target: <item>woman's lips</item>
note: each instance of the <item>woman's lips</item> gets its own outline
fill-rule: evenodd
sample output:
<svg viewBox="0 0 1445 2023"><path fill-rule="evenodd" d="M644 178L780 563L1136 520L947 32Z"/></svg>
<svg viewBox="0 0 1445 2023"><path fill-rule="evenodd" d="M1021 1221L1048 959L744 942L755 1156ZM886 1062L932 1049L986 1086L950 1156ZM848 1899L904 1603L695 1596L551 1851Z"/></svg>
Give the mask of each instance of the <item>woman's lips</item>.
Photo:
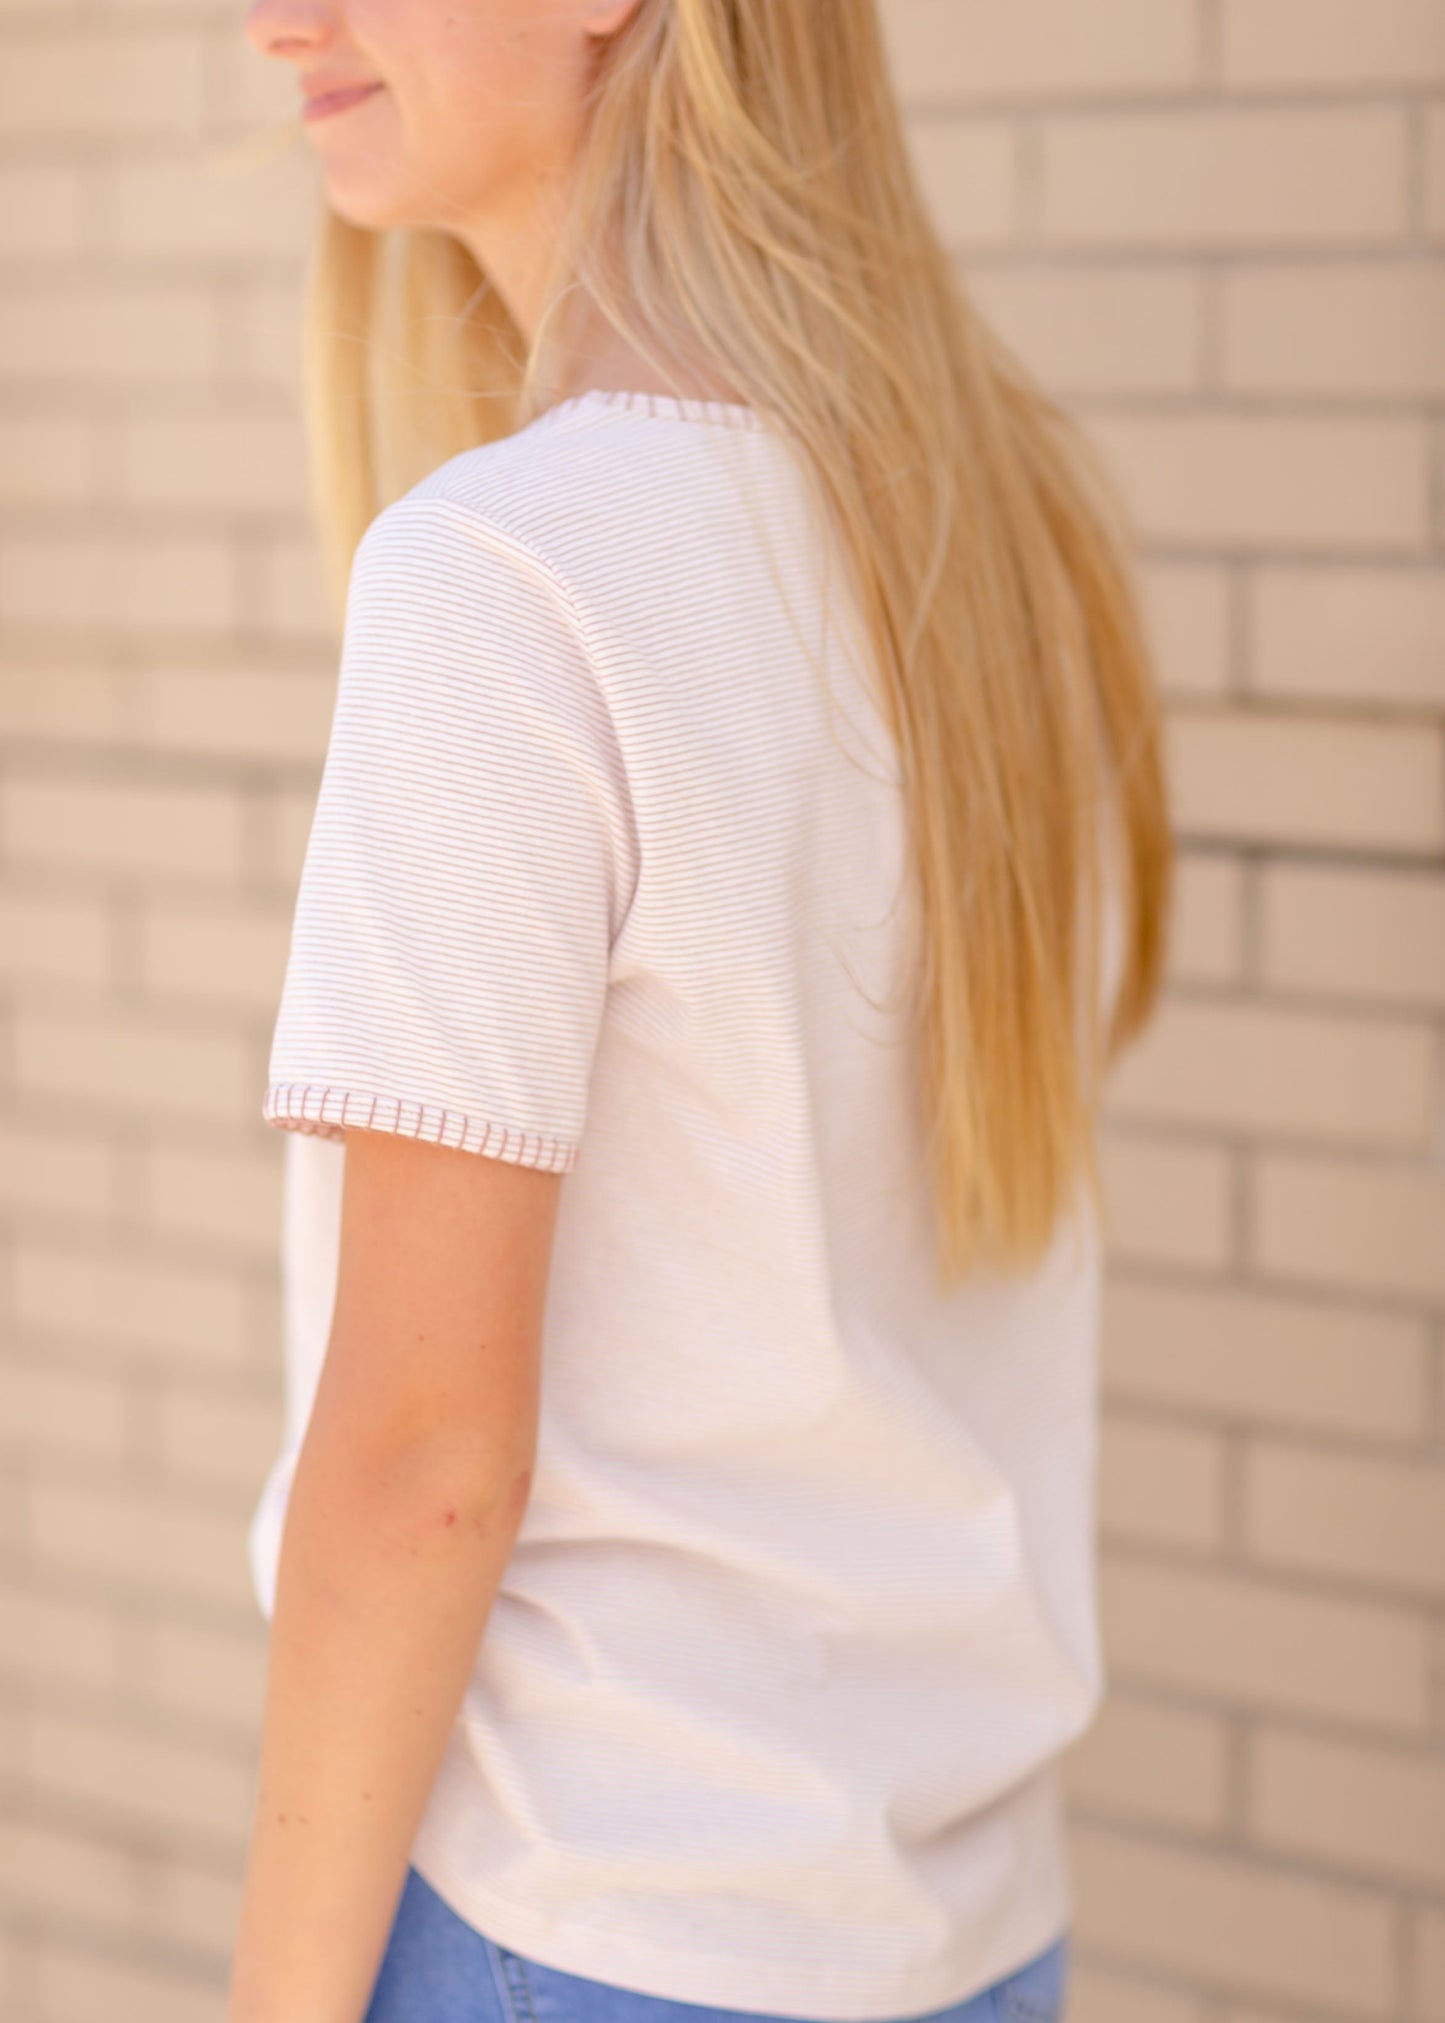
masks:
<svg viewBox="0 0 1445 2023"><path fill-rule="evenodd" d="M382 89L380 83L373 83L350 86L307 96L304 101L302 115L303 121L313 123L348 109Z"/></svg>

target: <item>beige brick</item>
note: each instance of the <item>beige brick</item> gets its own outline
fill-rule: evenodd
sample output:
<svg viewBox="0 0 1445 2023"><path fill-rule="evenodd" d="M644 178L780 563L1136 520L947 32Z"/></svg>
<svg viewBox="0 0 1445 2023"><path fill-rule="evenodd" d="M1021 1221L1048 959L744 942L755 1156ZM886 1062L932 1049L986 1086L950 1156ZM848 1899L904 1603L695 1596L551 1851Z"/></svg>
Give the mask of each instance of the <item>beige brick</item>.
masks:
<svg viewBox="0 0 1445 2023"><path fill-rule="evenodd" d="M58 2023L91 2023L102 2015L112 2023L224 2023L227 2007L226 1993L216 1973L174 1966L152 1967L56 1947L43 1952L39 1983L46 2018Z"/></svg>
<svg viewBox="0 0 1445 2023"><path fill-rule="evenodd" d="M1445 234L1445 107L1438 106L1428 109L1425 124L1425 137L1424 220L1428 229L1437 234Z"/></svg>
<svg viewBox="0 0 1445 2023"><path fill-rule="evenodd" d="M1108 1670L1119 1682L1169 1687L1251 1708L1334 1718L1401 1733L1422 1734L1430 1718L1430 1653L1427 1618L1421 1611L1363 1601L1334 1599L1300 1590L1286 1581L1233 1575L1185 1565L1132 1562L1115 1547L1100 1563L1100 1590Z"/></svg>
<svg viewBox="0 0 1445 2023"><path fill-rule="evenodd" d="M102 983L111 969L111 922L106 908L98 902L40 891L0 891L0 973L16 981L64 983L94 987Z"/></svg>
<svg viewBox="0 0 1445 2023"><path fill-rule="evenodd" d="M163 1709L237 1729L249 1743L260 1728L266 1675L267 1641L257 1630L244 1634L158 1621L145 1635L145 1668L149 1694Z"/></svg>
<svg viewBox="0 0 1445 2023"><path fill-rule="evenodd" d="M1445 1009L1445 877L1433 873L1280 863L1261 867L1260 898L1264 981L1285 990L1316 991L1364 1001Z"/></svg>
<svg viewBox="0 0 1445 2023"><path fill-rule="evenodd" d="M1228 1158L1215 1148L1170 1144L1157 1139L1133 1139L1106 1130L1100 1138L1100 1163L1103 1182L1107 1247L1111 1258L1218 1270L1228 1261L1231 1247L1230 1171Z"/></svg>
<svg viewBox="0 0 1445 2023"><path fill-rule="evenodd" d="M82 1132L64 1133L13 1120L0 1124L0 1205L16 1213L62 1214L75 1225L108 1220L119 1197L119 1171L114 1148L102 1138Z"/></svg>
<svg viewBox="0 0 1445 2023"><path fill-rule="evenodd" d="M80 168L66 163L47 165L21 163L0 167L0 258L55 263L75 257L83 248L86 196ZM7 318L17 297L12 295L4 310Z"/></svg>
<svg viewBox="0 0 1445 2023"><path fill-rule="evenodd" d="M99 491L99 459L92 425L81 416L0 416L0 505L82 505Z"/></svg>
<svg viewBox="0 0 1445 2023"><path fill-rule="evenodd" d="M1201 383L1202 279L1187 269L1098 268L985 271L973 272L970 292L987 319L1041 381L1055 393L1177 393L1190 391Z"/></svg>
<svg viewBox="0 0 1445 2023"><path fill-rule="evenodd" d="M1166 759L1174 821L1186 835L1349 848L1436 853L1445 841L1439 782L1443 754L1440 733L1434 725L1315 719L1257 708L1213 713L1174 709L1166 720Z"/></svg>
<svg viewBox="0 0 1445 2023"><path fill-rule="evenodd" d="M225 632L233 626L238 614L233 552L225 539L155 534L100 537L15 535L0 548L0 622L24 626L107 627L119 632L134 630Z"/></svg>
<svg viewBox="0 0 1445 2023"><path fill-rule="evenodd" d="M1429 1126L1435 1067L1435 1038L1428 1025L1291 1011L1258 1004L1176 999L1167 1001L1115 1073L1108 1105L1111 1116L1165 1120L1265 1137L1274 1132L1318 1140L1347 1139L1363 1145L1423 1146Z"/></svg>
<svg viewBox="0 0 1445 2023"><path fill-rule="evenodd" d="M1097 1506L1102 1530L1108 1536L1207 1551L1222 1544L1224 1520L1224 1445L1218 1432L1173 1424L1112 1406L1103 1418Z"/></svg>
<svg viewBox="0 0 1445 2023"><path fill-rule="evenodd" d="M108 1693L116 1692L121 1678L121 1639L114 1610L6 1584L0 1588L0 1669L8 1677L50 1687L60 1684ZM9 1877L3 1874L3 1856L0 1852L0 1889L9 1895Z"/></svg>
<svg viewBox="0 0 1445 2023"><path fill-rule="evenodd" d="M1277 1441L1257 1440L1247 1450L1243 1480L1243 1516L1248 1551L1261 1562L1426 1596L1445 1597L1445 1462L1377 1458Z"/></svg>
<svg viewBox="0 0 1445 2023"><path fill-rule="evenodd" d="M1109 1397L1197 1410L1245 1424L1334 1433L1377 1440L1417 1441L1427 1433L1430 1409L1429 1354L1423 1321L1349 1306L1238 1290L1133 1283L1115 1276L1105 1285L1102 1332L1103 1380Z"/></svg>
<svg viewBox="0 0 1445 2023"><path fill-rule="evenodd" d="M1271 1864L1088 1827L1075 1837L1079 1938L1113 1957L1190 1974L1209 1990L1318 2004L1332 2015L1375 2019L1390 2013L1397 1994L1395 1914L1388 1896L1378 1892L1285 1872Z"/></svg>
<svg viewBox="0 0 1445 2023"><path fill-rule="evenodd" d="M128 1443L126 1396L123 1387L114 1377L9 1359L0 1360L0 1426L6 1446L27 1449L42 1461L48 1452L120 1460Z"/></svg>
<svg viewBox="0 0 1445 2023"><path fill-rule="evenodd" d="M330 604L322 565L309 529L299 529L293 536L256 543L256 558L266 630L283 639L318 646L333 655L340 636L340 617Z"/></svg>
<svg viewBox="0 0 1445 2023"><path fill-rule="evenodd" d="M36 1971L35 1964L36 1947L29 1933L23 1930L13 1930L0 1934L0 2000L5 2006L1 2013L21 2016L24 2012L24 2005L34 1987Z"/></svg>
<svg viewBox="0 0 1445 2023"><path fill-rule="evenodd" d="M200 670L142 670L135 685L135 705L148 747L171 752L201 752L228 759L269 759L283 762L302 761L320 767L328 739L336 692L336 667L297 665L274 670L267 668Z"/></svg>
<svg viewBox="0 0 1445 2023"><path fill-rule="evenodd" d="M282 1167L278 1148L270 1142L272 1135L263 1131L257 1150L229 1153L156 1145L144 1154L145 1197L151 1226L171 1236L196 1238L273 1266L277 1257L282 1217Z"/></svg>
<svg viewBox="0 0 1445 2023"><path fill-rule="evenodd" d="M1445 1912L1420 1909L1416 1918L1414 1961L1417 2012L1422 2023L1445 2023Z"/></svg>
<svg viewBox="0 0 1445 2023"><path fill-rule="evenodd" d="M85 11L112 18L121 24L143 14L148 21L174 18L188 23L205 22L207 17L224 30L234 33L235 17L228 0L68 0L68 4L76 11ZM30 0L11 0L11 4L27 6ZM67 0L59 0L59 4L66 5Z"/></svg>
<svg viewBox="0 0 1445 2023"><path fill-rule="evenodd" d="M1257 1267L1285 1278L1355 1292L1386 1293L1439 1301L1445 1294L1445 1172L1402 1165L1368 1164L1353 1160L1273 1154L1259 1157L1255 1179L1254 1241Z"/></svg>
<svg viewBox="0 0 1445 2023"><path fill-rule="evenodd" d="M1242 267L1223 276L1224 380L1229 388L1248 393L1413 398L1445 392L1445 266L1400 261L1281 267Z"/></svg>
<svg viewBox="0 0 1445 2023"><path fill-rule="evenodd" d="M98 1107L112 1116L236 1124L250 1117L256 1098L250 1050L241 1036L195 1030L151 1016L124 1017L117 1013L91 1019L66 1018L38 1010L16 1014L13 1044L15 1086L25 1098L73 1113Z"/></svg>
<svg viewBox="0 0 1445 2023"><path fill-rule="evenodd" d="M239 794L229 788L166 786L159 784L36 775L8 781L0 807L4 851L15 861L68 869L116 873L176 875L188 880L235 881L243 871L243 805Z"/></svg>
<svg viewBox="0 0 1445 2023"><path fill-rule="evenodd" d="M1437 0L1379 0L1363 6L1359 0L1224 0L1223 61L1225 77L1231 84L1257 86L1293 85L1342 86L1352 90L1371 85L1397 84L1409 87L1445 78L1445 19Z"/></svg>
<svg viewBox="0 0 1445 2023"><path fill-rule="evenodd" d="M22 1482L18 1471L0 1471L0 1550L14 1558L27 1551ZM0 1771L7 1775L21 1752L20 1724L23 1711L0 1696Z"/></svg>
<svg viewBox="0 0 1445 2023"><path fill-rule="evenodd" d="M124 729L120 685L112 669L88 665L44 664L27 661L0 670L0 734L89 747L114 744Z"/></svg>
<svg viewBox="0 0 1445 2023"><path fill-rule="evenodd" d="M1405 418L1205 414L1107 414L1094 417L1091 428L1140 534L1145 540L1246 550L1276 547L1323 552L1423 550L1429 538L1429 476L1427 438L1422 424Z"/></svg>
<svg viewBox="0 0 1445 2023"><path fill-rule="evenodd" d="M1214 564L1155 561L1147 563L1138 572L1145 621L1162 688L1180 695L1222 695L1230 683L1230 601L1228 581L1223 570Z"/></svg>
<svg viewBox="0 0 1445 2023"><path fill-rule="evenodd" d="M1223 1826L1226 1806L1227 1737L1220 1717L1111 1694L1083 1738L1064 1752L1061 1762L1064 1789L1071 1804L1097 1807L1119 1817L1153 1820L1206 1832Z"/></svg>
<svg viewBox="0 0 1445 2023"><path fill-rule="evenodd" d="M188 506L235 513L287 513L306 501L306 479L299 433L290 418L268 414L204 413L190 416L136 416L123 427L119 445L122 497L139 505Z"/></svg>
<svg viewBox="0 0 1445 2023"><path fill-rule="evenodd" d="M265 876L279 885L290 903L300 876L316 805L316 787L296 792L274 791L259 811L264 815L263 842L264 859L262 868Z"/></svg>
<svg viewBox="0 0 1445 2023"><path fill-rule="evenodd" d="M19 2016L29 1991L34 1985L34 1962L35 1948L27 1934L11 1931L0 1932L0 2004L5 2005L1 2013Z"/></svg>
<svg viewBox="0 0 1445 2023"><path fill-rule="evenodd" d="M9 1819L0 1822L0 1892L16 1912L54 1914L83 1919L93 1926L124 1928L132 1923L138 1905L137 1868L131 1853L59 1824Z"/></svg>
<svg viewBox="0 0 1445 2023"><path fill-rule="evenodd" d="M110 185L111 244L117 255L170 260L222 270L243 260L294 261L311 239L316 205L315 176L307 159L297 154L243 174L223 174L194 159L182 158L117 166Z"/></svg>
<svg viewBox="0 0 1445 2023"><path fill-rule="evenodd" d="M254 1604L245 1552L245 1498L230 1515L189 1497L159 1489L110 1489L42 1478L30 1483L28 1494L31 1535L39 1564L99 1577L116 1597L176 1596L243 1608Z"/></svg>
<svg viewBox="0 0 1445 2023"><path fill-rule="evenodd" d="M943 239L954 247L989 245L1006 242L1017 230L1019 197L1016 135L1011 127L1003 124L967 124L930 118L913 122L907 130L912 161L925 201Z"/></svg>
<svg viewBox="0 0 1445 2023"><path fill-rule="evenodd" d="M218 357L216 321L212 300L204 288L183 285L85 284L66 282L12 292L0 321L0 374L13 380L43 384L202 386L214 377Z"/></svg>
<svg viewBox="0 0 1445 2023"><path fill-rule="evenodd" d="M239 1368L245 1349L245 1304L243 1287L234 1274L137 1258L98 1256L22 1238L15 1247L13 1301L17 1320L30 1328L103 1344L111 1354L122 1353L152 1362L178 1362L200 1368Z"/></svg>
<svg viewBox="0 0 1445 2023"><path fill-rule="evenodd" d="M299 414L302 380L302 290L295 279L278 282L248 280L240 284L225 306L222 323L230 370L244 383L282 393L293 412Z"/></svg>
<svg viewBox="0 0 1445 2023"><path fill-rule="evenodd" d="M1333 1739L1304 1736L1266 1726L1251 1737L1248 1774L1250 1834L1260 1846L1438 1889L1445 1885L1445 1761L1438 1752L1375 1747Z"/></svg>
<svg viewBox="0 0 1445 2023"><path fill-rule="evenodd" d="M1221 2013L1222 2023L1284 2023L1283 2013L1272 2004L1266 2006L1244 2001L1244 2003L1231 2003ZM1289 2023L1294 2023L1292 2015Z"/></svg>
<svg viewBox="0 0 1445 2023"><path fill-rule="evenodd" d="M188 1476L237 1489L242 1495L257 1491L279 1445L281 1425L276 1401L219 1393L196 1392L173 1384L164 1387L156 1401L156 1436L160 1456L166 1469L176 1477Z"/></svg>
<svg viewBox="0 0 1445 2023"><path fill-rule="evenodd" d="M202 1869L190 1852L168 1860L158 1859L149 1865L146 1925L169 1944L184 1944L230 1956L240 1916L243 1874L241 1862L235 1862L229 1872L210 1867Z"/></svg>
<svg viewBox="0 0 1445 2023"><path fill-rule="evenodd" d="M925 0L892 0L880 10L895 81L906 100L955 102L994 97L1033 97L1056 93L1145 91L1185 83L1195 75L1196 45L1193 16L1188 0L1091 0L1083 8L1074 0Z"/></svg>
<svg viewBox="0 0 1445 2023"><path fill-rule="evenodd" d="M1263 692L1445 708L1445 579L1437 570L1342 568L1328 570L1280 567L1263 570L1253 586L1254 656L1252 686Z"/></svg>
<svg viewBox="0 0 1445 2023"><path fill-rule="evenodd" d="M1208 2023L1203 2001L1180 1992L1176 1984L1164 1986L1149 1973L1143 1978L1094 1966L1088 1959L1075 1954L1066 2023Z"/></svg>
<svg viewBox="0 0 1445 2023"><path fill-rule="evenodd" d="M1243 868L1238 862L1222 856L1180 850L1177 855L1169 950L1170 980L1222 984L1239 981L1243 971Z"/></svg>
<svg viewBox="0 0 1445 2023"><path fill-rule="evenodd" d="M288 952L290 920L281 906L236 910L156 906L145 911L140 918L139 972L148 990L157 995L272 1011L279 1000Z"/></svg>
<svg viewBox="0 0 1445 2023"><path fill-rule="evenodd" d="M1042 228L1052 239L1071 244L1156 245L1177 256L1182 246L1312 245L1393 237L1404 224L1407 183L1406 128L1401 111L1368 105L1297 108L1188 108L1056 117L1042 127Z"/></svg>
<svg viewBox="0 0 1445 2023"><path fill-rule="evenodd" d="M237 1837L247 1824L251 1781L246 1765L211 1748L40 1708L33 1720L35 1776L38 1788L102 1809L131 1825L162 1830L186 1829L218 1837Z"/></svg>
<svg viewBox="0 0 1445 2023"><path fill-rule="evenodd" d="M29 1776L29 1729L28 1712L22 1701L0 1701L0 1773L10 1789L19 1789L22 1779ZM8 1534L4 1541L7 1551L15 1552L19 1541Z"/></svg>
<svg viewBox="0 0 1445 2023"><path fill-rule="evenodd" d="M145 32L136 27L123 34L92 33L70 26L58 34L12 32L7 36L4 63L0 68L0 138L127 135L188 134L199 130L202 115L203 73L201 45L196 35L168 30Z"/></svg>

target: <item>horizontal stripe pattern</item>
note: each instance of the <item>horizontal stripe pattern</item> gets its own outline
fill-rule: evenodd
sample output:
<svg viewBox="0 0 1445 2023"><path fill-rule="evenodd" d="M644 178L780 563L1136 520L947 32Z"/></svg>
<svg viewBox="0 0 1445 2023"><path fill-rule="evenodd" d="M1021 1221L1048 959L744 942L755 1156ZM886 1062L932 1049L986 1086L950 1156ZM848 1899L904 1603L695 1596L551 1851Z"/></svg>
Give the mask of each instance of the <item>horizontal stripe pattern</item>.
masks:
<svg viewBox="0 0 1445 2023"><path fill-rule="evenodd" d="M374 522L355 560L333 725L300 888L263 1109L286 1136L286 1435L255 1510L248 1544L257 1599L269 1615L289 1488L330 1339L347 1130L385 1128L565 1172L549 1280L533 1490L412 1855L416 1868L464 1918L528 1959L673 2000L843 2022L938 2009L987 1987L1057 1938L1072 1911L1056 1758L1090 1721L1103 1687L1092 1546L1100 1231L1082 1212L1034 1272L938 1291L914 1036L898 982L916 906L899 776L841 567L788 438L749 407L593 391L440 468Z"/></svg>
<svg viewBox="0 0 1445 2023"><path fill-rule="evenodd" d="M263 1104L264 1120L284 1128L380 1128L563 1172L575 1164L605 993L610 945L636 874L636 846L620 749L571 615L546 569L518 543L445 499L404 499L369 528L353 567L333 724L305 858Z"/></svg>

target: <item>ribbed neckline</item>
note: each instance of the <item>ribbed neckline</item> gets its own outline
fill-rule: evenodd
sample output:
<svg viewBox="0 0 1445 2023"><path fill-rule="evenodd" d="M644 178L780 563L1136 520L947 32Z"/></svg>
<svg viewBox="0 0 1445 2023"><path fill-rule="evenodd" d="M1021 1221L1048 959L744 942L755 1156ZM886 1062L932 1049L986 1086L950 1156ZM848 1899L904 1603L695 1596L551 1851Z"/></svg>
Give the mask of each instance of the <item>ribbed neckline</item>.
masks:
<svg viewBox="0 0 1445 2023"><path fill-rule="evenodd" d="M594 410L640 413L656 418L691 421L743 428L761 428L762 417L758 410L744 404L629 389L590 389L557 402L536 417L531 427Z"/></svg>

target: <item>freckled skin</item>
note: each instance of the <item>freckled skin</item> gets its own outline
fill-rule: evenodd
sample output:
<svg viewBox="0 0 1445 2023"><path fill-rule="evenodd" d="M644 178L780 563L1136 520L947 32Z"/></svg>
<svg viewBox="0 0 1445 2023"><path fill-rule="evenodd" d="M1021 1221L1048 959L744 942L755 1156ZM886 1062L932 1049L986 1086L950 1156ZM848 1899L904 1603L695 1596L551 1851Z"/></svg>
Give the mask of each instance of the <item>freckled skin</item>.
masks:
<svg viewBox="0 0 1445 2023"><path fill-rule="evenodd" d="M528 1469L513 1477L506 1503L500 1513L479 1512L474 1516L471 1527L474 1535L484 1537L499 1526L504 1529L518 1520L524 1511L530 1496L532 1481L532 1470ZM456 1506L444 1505L439 1511L436 1521L440 1529L452 1529L458 1522L459 1512ZM416 1557L417 1546L408 1547L411 1557Z"/></svg>

